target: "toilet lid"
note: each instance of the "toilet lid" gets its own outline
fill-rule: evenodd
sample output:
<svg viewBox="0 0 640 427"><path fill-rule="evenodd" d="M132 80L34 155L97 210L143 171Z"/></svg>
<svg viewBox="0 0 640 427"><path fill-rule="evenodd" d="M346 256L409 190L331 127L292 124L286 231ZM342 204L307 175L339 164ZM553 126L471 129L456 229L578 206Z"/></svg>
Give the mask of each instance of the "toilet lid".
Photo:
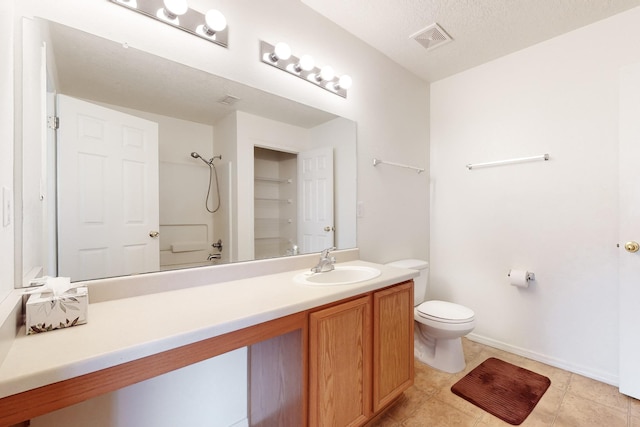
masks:
<svg viewBox="0 0 640 427"><path fill-rule="evenodd" d="M464 306L458 304L436 300L422 302L417 308L418 314L422 317L431 319L437 321L449 323L463 323L474 319L475 313L470 309Z"/></svg>

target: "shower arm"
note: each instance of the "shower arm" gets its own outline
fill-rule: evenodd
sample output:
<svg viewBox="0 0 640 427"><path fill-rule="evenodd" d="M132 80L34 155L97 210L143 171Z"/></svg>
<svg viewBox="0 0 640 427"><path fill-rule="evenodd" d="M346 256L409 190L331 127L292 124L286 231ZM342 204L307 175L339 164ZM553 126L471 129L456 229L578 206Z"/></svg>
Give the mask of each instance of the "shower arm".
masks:
<svg viewBox="0 0 640 427"><path fill-rule="evenodd" d="M217 159L221 160L222 159L222 155L218 155L211 158L208 161L203 158L199 153L195 152L191 152L191 157L202 160L204 163L210 166L212 165L214 160Z"/></svg>

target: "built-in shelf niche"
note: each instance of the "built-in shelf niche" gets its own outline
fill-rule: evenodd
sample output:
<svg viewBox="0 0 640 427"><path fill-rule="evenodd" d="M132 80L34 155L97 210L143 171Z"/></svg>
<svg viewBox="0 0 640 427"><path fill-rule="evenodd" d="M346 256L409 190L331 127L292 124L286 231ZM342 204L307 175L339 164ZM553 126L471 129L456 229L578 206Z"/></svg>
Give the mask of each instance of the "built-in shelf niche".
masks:
<svg viewBox="0 0 640 427"><path fill-rule="evenodd" d="M297 166L297 155L272 149L254 147L254 244L255 258L260 259L293 254L296 243L297 229L297 205L296 200L297 188L296 184Z"/></svg>

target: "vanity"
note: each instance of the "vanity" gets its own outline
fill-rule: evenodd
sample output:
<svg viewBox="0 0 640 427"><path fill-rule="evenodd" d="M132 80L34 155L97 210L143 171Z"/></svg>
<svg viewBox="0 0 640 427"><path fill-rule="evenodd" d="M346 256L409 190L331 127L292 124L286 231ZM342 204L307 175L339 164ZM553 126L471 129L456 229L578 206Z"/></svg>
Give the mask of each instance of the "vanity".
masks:
<svg viewBox="0 0 640 427"><path fill-rule="evenodd" d="M243 347L248 347L248 416L250 425L362 425L379 413L413 383L413 279L417 272L354 260L339 265L380 269L379 277L351 284L312 286L298 283L292 278L305 270L289 271L92 303L89 307L89 324L30 336L20 331L0 368L0 425L11 425Z"/></svg>

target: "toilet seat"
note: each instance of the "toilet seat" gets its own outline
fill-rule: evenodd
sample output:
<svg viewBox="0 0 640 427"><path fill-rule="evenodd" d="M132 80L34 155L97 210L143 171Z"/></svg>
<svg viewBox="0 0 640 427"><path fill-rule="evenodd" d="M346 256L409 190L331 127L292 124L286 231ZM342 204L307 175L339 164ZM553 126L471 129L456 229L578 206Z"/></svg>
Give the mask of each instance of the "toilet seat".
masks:
<svg viewBox="0 0 640 427"><path fill-rule="evenodd" d="M452 324L466 323L474 320L475 314L472 310L464 306L457 304L444 301L434 300L421 303L416 309L416 313L422 318L437 322Z"/></svg>

